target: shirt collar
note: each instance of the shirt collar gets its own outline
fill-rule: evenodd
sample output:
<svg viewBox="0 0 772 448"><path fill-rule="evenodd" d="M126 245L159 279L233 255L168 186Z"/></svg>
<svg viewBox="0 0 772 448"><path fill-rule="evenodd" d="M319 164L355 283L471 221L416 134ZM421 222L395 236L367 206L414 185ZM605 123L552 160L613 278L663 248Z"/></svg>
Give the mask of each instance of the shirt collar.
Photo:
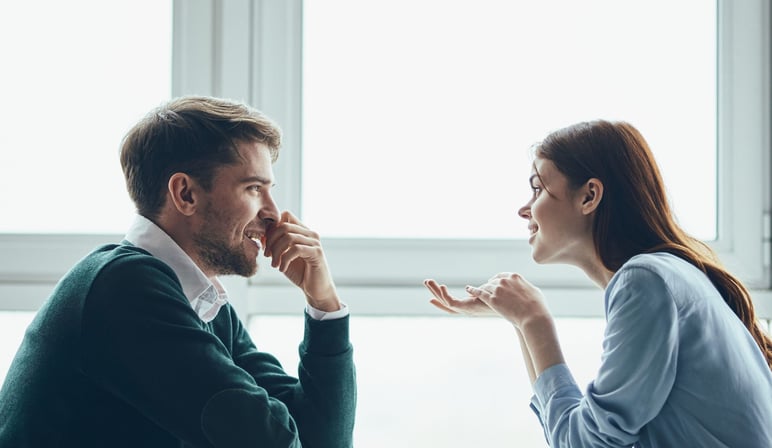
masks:
<svg viewBox="0 0 772 448"><path fill-rule="evenodd" d="M136 215L125 237L128 242L140 248L145 250L171 267L180 280L184 295L203 322L209 322L215 318L219 310L227 301L227 293L222 285L216 277L208 278L188 255L173 239L152 221L141 215Z"/></svg>

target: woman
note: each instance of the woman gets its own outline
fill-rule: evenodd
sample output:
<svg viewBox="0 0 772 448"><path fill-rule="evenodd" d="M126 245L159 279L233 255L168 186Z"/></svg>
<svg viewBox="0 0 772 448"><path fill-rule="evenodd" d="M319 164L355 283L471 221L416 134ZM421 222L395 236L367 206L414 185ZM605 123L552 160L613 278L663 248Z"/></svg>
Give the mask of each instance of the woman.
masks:
<svg viewBox="0 0 772 448"><path fill-rule="evenodd" d="M583 395L566 367L553 323L540 290L516 273L500 273L479 287L466 286L467 298L452 297L446 286L429 279L424 283L433 294L431 303L449 313L482 314L496 312L514 325L534 391L531 405L542 424L548 443L554 447L772 447L772 339L760 329L748 291L736 278L726 271L706 244L689 236L677 225L668 206L661 175L646 141L632 125L622 122L595 121L577 124L554 132L536 147L530 184L534 195L518 214L528 221L533 259L538 263L565 263L576 266L605 291L606 324L601 367Z"/></svg>

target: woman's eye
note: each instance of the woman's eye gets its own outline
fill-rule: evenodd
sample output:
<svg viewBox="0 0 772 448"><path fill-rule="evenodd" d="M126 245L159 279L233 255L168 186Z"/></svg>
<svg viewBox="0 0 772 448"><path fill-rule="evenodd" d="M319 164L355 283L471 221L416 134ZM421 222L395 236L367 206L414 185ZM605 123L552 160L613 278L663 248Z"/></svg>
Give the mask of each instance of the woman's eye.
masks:
<svg viewBox="0 0 772 448"><path fill-rule="evenodd" d="M537 195L541 192L542 188L538 186L531 186L532 191L534 196L539 196Z"/></svg>

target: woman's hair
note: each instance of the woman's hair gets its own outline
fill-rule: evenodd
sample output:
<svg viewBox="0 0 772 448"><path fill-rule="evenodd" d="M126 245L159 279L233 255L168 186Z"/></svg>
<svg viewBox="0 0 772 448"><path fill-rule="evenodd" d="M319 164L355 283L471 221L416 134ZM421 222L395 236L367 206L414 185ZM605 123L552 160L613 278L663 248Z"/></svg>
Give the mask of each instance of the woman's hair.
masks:
<svg viewBox="0 0 772 448"><path fill-rule="evenodd" d="M707 244L686 234L676 222L669 206L666 192L659 169L647 143L638 130L628 123L598 120L579 123L553 132L535 147L535 156L551 161L561 173L566 176L571 187L578 188L591 178L598 178L605 186L602 200L597 208L593 226L593 235L595 248L606 268L615 273L627 260L638 254L663 251L671 253L689 262L705 273L729 306L745 325L761 349L772 370L772 339L760 328L749 292L739 280L725 270L715 254Z"/></svg>
<svg viewBox="0 0 772 448"><path fill-rule="evenodd" d="M138 213L149 218L156 217L165 201L168 180L174 173L183 172L193 177L206 189L210 189L217 168L238 162L241 158L236 144L240 142L265 144L270 151L272 161L276 161L281 143L281 130L276 124L261 112L244 104L228 100L204 96L184 96L172 100L151 111L128 132L122 141L120 159L128 191L137 208Z"/></svg>

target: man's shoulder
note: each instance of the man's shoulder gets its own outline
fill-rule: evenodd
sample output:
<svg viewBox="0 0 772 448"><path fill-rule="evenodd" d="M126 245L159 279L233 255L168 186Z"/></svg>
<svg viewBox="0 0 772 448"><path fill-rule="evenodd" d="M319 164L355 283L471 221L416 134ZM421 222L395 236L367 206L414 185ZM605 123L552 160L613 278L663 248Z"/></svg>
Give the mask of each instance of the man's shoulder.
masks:
<svg viewBox="0 0 772 448"><path fill-rule="evenodd" d="M125 242L114 244L106 244L95 248L74 265L64 278L68 281L87 282L91 283L96 279L105 277L125 279L139 275L146 276L150 273L155 273L162 276L176 279L176 276L171 268L159 259L145 250Z"/></svg>
<svg viewBox="0 0 772 448"><path fill-rule="evenodd" d="M101 313L110 310L115 311L134 306L151 308L160 303L157 298L161 296L173 298L187 304L179 278L171 267L145 250L130 244L106 244L96 248L75 265L71 270L59 283L58 295L71 295L81 298L84 307Z"/></svg>

